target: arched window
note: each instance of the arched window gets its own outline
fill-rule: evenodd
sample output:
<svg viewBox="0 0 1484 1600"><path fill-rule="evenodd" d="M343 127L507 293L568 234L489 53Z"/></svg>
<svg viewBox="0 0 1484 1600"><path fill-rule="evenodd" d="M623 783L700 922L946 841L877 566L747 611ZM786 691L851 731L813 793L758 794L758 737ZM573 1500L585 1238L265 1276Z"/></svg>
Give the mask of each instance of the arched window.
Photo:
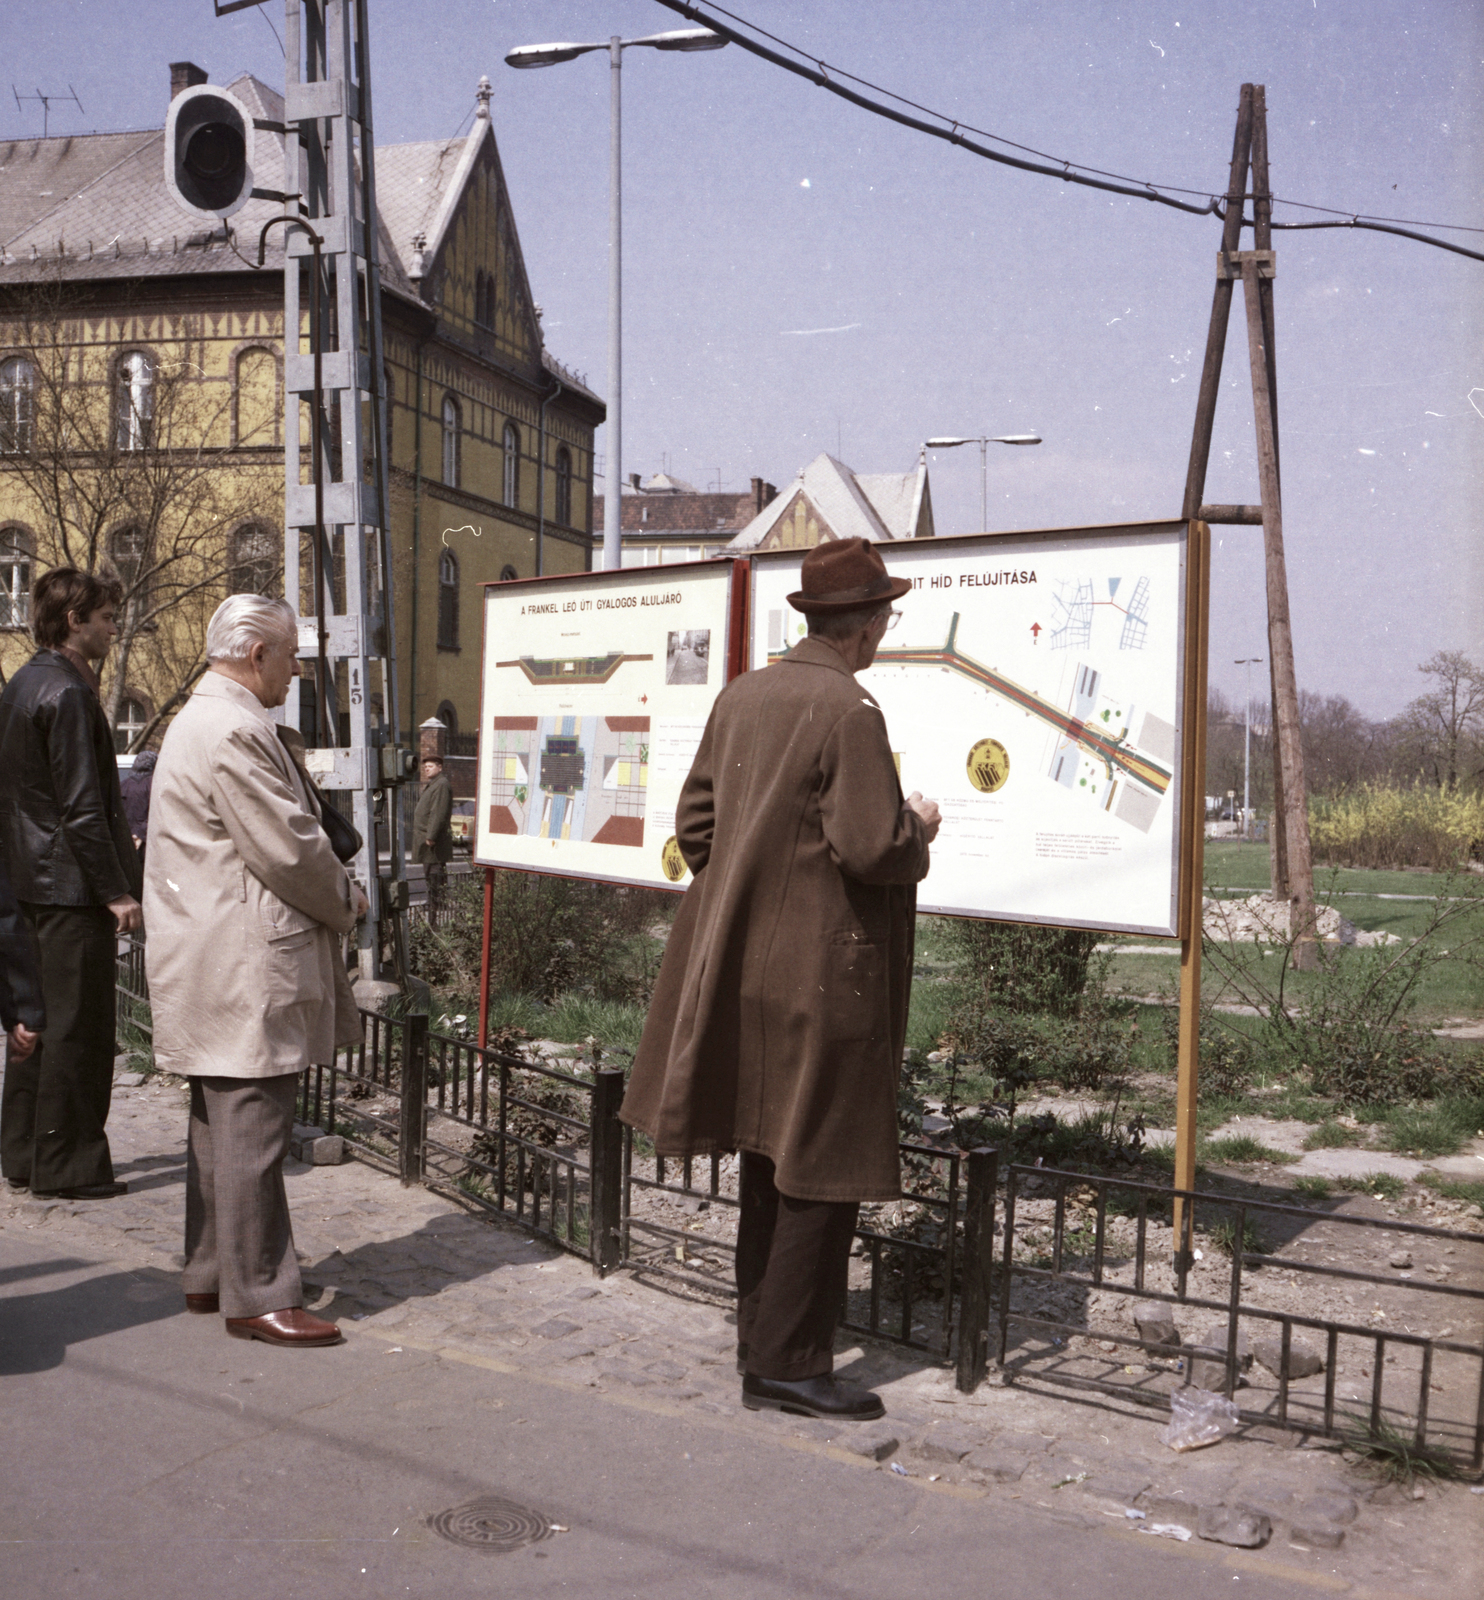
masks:
<svg viewBox="0 0 1484 1600"><path fill-rule="evenodd" d="M513 565L507 564L502 567L499 576L499 581L504 582L518 579L519 573Z"/></svg>
<svg viewBox="0 0 1484 1600"><path fill-rule="evenodd" d="M520 440L519 431L512 422L506 422L503 433L503 469L502 500L505 505L514 507L518 504Z"/></svg>
<svg viewBox="0 0 1484 1600"><path fill-rule="evenodd" d="M571 473L572 468L570 451L564 446L560 446L556 453L555 520L562 525L570 525L572 520L572 496Z"/></svg>
<svg viewBox="0 0 1484 1600"><path fill-rule="evenodd" d="M139 699L126 696L120 703L118 717L114 730L115 748L118 753L127 753L136 738L145 730L149 720L146 707Z"/></svg>
<svg viewBox="0 0 1484 1600"><path fill-rule="evenodd" d="M442 480L447 486L457 487L459 483L460 461L460 416L458 404L452 396L445 396L442 407Z"/></svg>
<svg viewBox="0 0 1484 1600"><path fill-rule="evenodd" d="M25 358L15 357L0 363L0 456L30 453L34 439L35 376L33 365Z"/></svg>
<svg viewBox="0 0 1484 1600"><path fill-rule="evenodd" d="M459 563L453 551L445 549L440 555L438 580L437 648L456 651L459 647Z"/></svg>
<svg viewBox="0 0 1484 1600"><path fill-rule="evenodd" d="M122 451L138 451L149 447L154 408L155 367L152 359L145 351L130 351L120 359L117 370L115 447Z"/></svg>
<svg viewBox="0 0 1484 1600"><path fill-rule="evenodd" d="M260 347L254 347L241 352L236 364L237 445L249 447L271 447L277 443L277 365L273 351Z"/></svg>
<svg viewBox="0 0 1484 1600"><path fill-rule="evenodd" d="M0 628L23 628L29 626L31 574L34 549L30 535L25 529L15 526L0 529Z"/></svg>
<svg viewBox="0 0 1484 1600"><path fill-rule="evenodd" d="M143 528L131 525L116 530L111 537L109 548L111 563L125 589L127 602L136 608L143 598L141 591L147 584L147 572L148 536Z"/></svg>
<svg viewBox="0 0 1484 1600"><path fill-rule="evenodd" d="M449 735L457 735L459 730L457 710L451 702L446 700L440 703L435 714L438 720L443 723Z"/></svg>
<svg viewBox="0 0 1484 1600"><path fill-rule="evenodd" d="M229 541L227 582L228 594L246 594L267 595L275 592L282 561L282 544L277 534L269 528L259 524L249 523L235 530Z"/></svg>

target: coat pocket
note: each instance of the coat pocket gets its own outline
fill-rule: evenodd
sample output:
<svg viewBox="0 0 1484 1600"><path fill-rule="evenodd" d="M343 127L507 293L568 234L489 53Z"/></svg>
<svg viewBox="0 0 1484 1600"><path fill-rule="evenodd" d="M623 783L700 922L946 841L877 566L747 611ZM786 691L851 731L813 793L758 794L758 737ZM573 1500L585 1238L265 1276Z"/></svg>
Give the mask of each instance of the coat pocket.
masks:
<svg viewBox="0 0 1484 1600"><path fill-rule="evenodd" d="M316 924L268 940L266 944L265 1002L267 1010L276 1011L307 1003L318 1003L325 999L322 972L320 942Z"/></svg>
<svg viewBox="0 0 1484 1600"><path fill-rule="evenodd" d="M826 970L821 1009L826 1036L832 1043L873 1041L884 1037L888 1007L885 940L878 942L856 931L832 935L826 949Z"/></svg>

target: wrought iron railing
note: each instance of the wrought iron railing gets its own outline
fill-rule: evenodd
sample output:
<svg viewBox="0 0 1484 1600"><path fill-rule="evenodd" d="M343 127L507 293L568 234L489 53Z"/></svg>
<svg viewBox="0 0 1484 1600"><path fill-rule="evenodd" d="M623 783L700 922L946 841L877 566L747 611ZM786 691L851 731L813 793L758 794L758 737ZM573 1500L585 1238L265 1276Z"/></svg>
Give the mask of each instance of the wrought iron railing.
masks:
<svg viewBox="0 0 1484 1600"><path fill-rule="evenodd" d="M1322 1237L1325 1227L1356 1230L1397 1241L1434 1240L1484 1251L1479 1235L1389 1218L1350 1214L1122 1179L1013 1165L1008 1168L998 1306L999 1357L1009 1376L1027 1375L1163 1406L1168 1396L1147 1386L1139 1373L1131 1384L1118 1361L1100 1361L1095 1346L1132 1347L1181 1362L1187 1384L1199 1361L1219 1369L1221 1392L1238 1400L1245 1420L1330 1436L1401 1437L1479 1467L1484 1464L1484 1344L1424 1330L1426 1296L1479 1308L1484 1289L1345 1267L1313 1257L1334 1243ZM1227 1324L1219 1345L1184 1345L1178 1350L1128 1334L1126 1326L1034 1314L1016 1302L1016 1290L1037 1282L1217 1313ZM1366 1323L1257 1303L1248 1270L1268 1268L1308 1280L1381 1285L1419 1308L1400 1324L1380 1306ZM1174 1252L1173 1290L1161 1290L1150 1282L1148 1251L1150 1214L1167 1210L1180 1201L1182 1246ZM1249 1381L1238 1391L1245 1322L1275 1330L1272 1383ZM1190 1292L1195 1242L1203 1236L1209 1248L1230 1250L1227 1292L1221 1299ZM1032 1261L1016 1255L1017 1211L1027 1198L1051 1201L1051 1239ZM1295 1374L1294 1330L1323 1336L1322 1384L1318 1391ZM1370 1395L1354 1413L1346 1411L1336 1383L1345 1359L1370 1379ZM1013 1324L1062 1341L1011 1354L1009 1330ZM1288 1234L1284 1255L1246 1246L1265 1242L1255 1233L1254 1218ZM1091 1218L1083 1206L1074 1246L1068 1234L1068 1195L1092 1190ZM1110 1239L1110 1209L1133 1217L1133 1242ZM1432 1399L1446 1363L1450 1398L1444 1417Z"/></svg>

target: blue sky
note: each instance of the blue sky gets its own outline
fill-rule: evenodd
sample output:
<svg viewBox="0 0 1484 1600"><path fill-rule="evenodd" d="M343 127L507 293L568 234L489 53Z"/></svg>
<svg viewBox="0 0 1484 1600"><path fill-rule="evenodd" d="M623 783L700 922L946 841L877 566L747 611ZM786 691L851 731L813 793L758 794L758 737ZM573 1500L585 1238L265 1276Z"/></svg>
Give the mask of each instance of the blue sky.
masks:
<svg viewBox="0 0 1484 1600"><path fill-rule="evenodd" d="M753 474L782 486L822 448L862 471L907 470L925 436L1038 430L1047 442L1033 451L991 447L989 523L1007 529L1118 521L1179 512L1221 224L1011 171L875 118L733 48L695 57L629 51L624 71L625 469L744 489ZM1240 7L952 0L915 8L872 0L729 0L741 14L827 61L1008 139L1131 176L1217 192L1223 189L1240 82L1266 84L1275 193L1348 211L1484 227L1484 9L1450 0L1251 0ZM1423 687L1415 665L1438 648L1464 648L1484 663L1484 265L1391 237L1340 231L1278 235L1277 342L1289 574L1300 685L1349 697L1370 715L1392 714ZM495 123L530 275L554 354L605 388L608 70L601 56L526 74L502 65L512 44L657 32L683 21L650 0L371 0L373 75L379 141L445 137L466 124L480 72L493 79ZM11 0L0 58L4 86L77 91L86 110L54 105L52 132L159 125L166 109L168 60L191 57L223 83L244 69L281 82L281 5L215 20L209 0ZM1221 528L1213 586L1212 683L1240 696L1239 656L1266 655L1260 530ZM1234 311L1206 498L1257 499L1245 322ZM967 448L931 460L939 532L973 531L980 523L978 452ZM0 137L40 131L40 107L0 104Z"/></svg>

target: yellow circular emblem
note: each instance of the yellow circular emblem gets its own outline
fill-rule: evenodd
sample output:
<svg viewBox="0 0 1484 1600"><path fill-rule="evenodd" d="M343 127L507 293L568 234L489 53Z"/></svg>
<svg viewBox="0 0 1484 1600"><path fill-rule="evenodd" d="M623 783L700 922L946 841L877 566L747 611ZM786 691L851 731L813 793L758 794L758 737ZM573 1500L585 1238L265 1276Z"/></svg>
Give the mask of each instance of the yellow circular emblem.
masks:
<svg viewBox="0 0 1484 1600"><path fill-rule="evenodd" d="M685 876L688 869L675 836L671 836L666 840L661 853L661 864L665 877L671 882L678 882Z"/></svg>
<svg viewBox="0 0 1484 1600"><path fill-rule="evenodd" d="M1007 751L999 741L986 737L976 742L969 752L966 765L968 777L973 786L982 793L994 793L1004 785L1008 778L1010 765Z"/></svg>

